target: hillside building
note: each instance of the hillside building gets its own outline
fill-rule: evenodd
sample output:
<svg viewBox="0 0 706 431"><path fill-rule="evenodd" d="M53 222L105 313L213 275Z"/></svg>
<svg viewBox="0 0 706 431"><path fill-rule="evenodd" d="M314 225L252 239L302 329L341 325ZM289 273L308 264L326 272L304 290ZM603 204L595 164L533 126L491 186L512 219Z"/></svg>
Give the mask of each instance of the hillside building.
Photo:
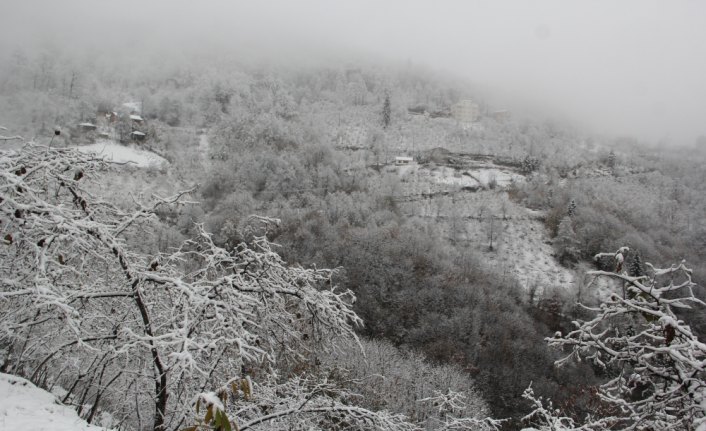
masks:
<svg viewBox="0 0 706 431"><path fill-rule="evenodd" d="M131 138L135 141L144 141L146 137L146 134L140 131L134 130L136 131L131 132Z"/></svg>
<svg viewBox="0 0 706 431"><path fill-rule="evenodd" d="M451 116L455 119L460 122L466 123L477 122L480 112L478 104L469 99L465 99L460 101L451 107Z"/></svg>
<svg viewBox="0 0 706 431"><path fill-rule="evenodd" d="M395 158L395 165L407 165L412 164L414 160L413 157L399 156Z"/></svg>

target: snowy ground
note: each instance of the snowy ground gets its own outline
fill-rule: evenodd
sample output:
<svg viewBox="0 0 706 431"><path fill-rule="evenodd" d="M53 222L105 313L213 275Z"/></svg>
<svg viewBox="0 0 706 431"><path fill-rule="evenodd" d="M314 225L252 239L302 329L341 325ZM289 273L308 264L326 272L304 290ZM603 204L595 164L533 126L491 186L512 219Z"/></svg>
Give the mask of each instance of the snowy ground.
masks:
<svg viewBox="0 0 706 431"><path fill-rule="evenodd" d="M528 290L536 288L538 294L554 287L571 292L576 290L574 272L560 265L553 255L553 248L549 241L549 237L542 222L531 217L518 217L504 222L504 229L500 235L497 256L490 258L508 268L523 287Z"/></svg>
<svg viewBox="0 0 706 431"><path fill-rule="evenodd" d="M10 375L0 373L0 431L28 431L32 430L71 431L87 430L92 431L106 431L106 429L88 424L78 416L72 408L59 404L54 395L37 387L25 379Z"/></svg>
<svg viewBox="0 0 706 431"><path fill-rule="evenodd" d="M167 165L168 161L160 156L152 152L130 146L122 145L110 140L99 140L95 143L90 145L75 147L80 151L86 153L92 153L111 161L119 163L127 163L132 166L147 168L151 167L158 168Z"/></svg>
<svg viewBox="0 0 706 431"><path fill-rule="evenodd" d="M562 266L553 256L554 251L547 231L540 219L542 214L527 209L510 201L503 189L515 181L522 181L522 175L486 160L466 158L467 168L459 170L446 166L435 166L413 165L396 168L402 184L400 201L406 215L424 220L436 220L446 238L466 243L473 248L486 251L486 256L491 265L496 266L498 274L516 279L524 289L534 290L538 295L555 287L564 292L576 292L578 280L573 271ZM494 216L494 251L488 251L489 215ZM491 188L493 181L496 187Z"/></svg>
<svg viewBox="0 0 706 431"><path fill-rule="evenodd" d="M483 187L488 187L494 180L498 187L507 187L515 181L519 181L523 176L508 170L495 167L489 167L485 168L481 168L468 170L465 174L467 174L479 181Z"/></svg>
<svg viewBox="0 0 706 431"><path fill-rule="evenodd" d="M416 195L423 193L455 192L461 189L472 190L490 189L496 186L500 188L508 187L514 181L520 181L525 177L510 170L490 164L484 165L480 164L470 169L458 170L445 166L435 166L431 167L414 164L406 166L397 166L391 169L396 170L401 180L405 184L404 195Z"/></svg>

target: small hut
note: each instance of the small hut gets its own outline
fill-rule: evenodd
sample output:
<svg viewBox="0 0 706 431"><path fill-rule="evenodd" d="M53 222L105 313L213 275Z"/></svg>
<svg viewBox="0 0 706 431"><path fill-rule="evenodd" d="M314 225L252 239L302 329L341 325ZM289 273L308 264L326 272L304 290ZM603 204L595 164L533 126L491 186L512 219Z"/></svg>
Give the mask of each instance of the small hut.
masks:
<svg viewBox="0 0 706 431"><path fill-rule="evenodd" d="M144 141L146 137L146 134L140 131L135 131L131 132L131 138L135 141Z"/></svg>
<svg viewBox="0 0 706 431"><path fill-rule="evenodd" d="M414 159L412 158L414 157L399 156L397 157L395 157L395 165L408 165L412 163Z"/></svg>
<svg viewBox="0 0 706 431"><path fill-rule="evenodd" d="M96 125L89 122L81 122L83 123L79 123L78 126L80 130L86 132L90 131L94 131L98 128L97 127Z"/></svg>

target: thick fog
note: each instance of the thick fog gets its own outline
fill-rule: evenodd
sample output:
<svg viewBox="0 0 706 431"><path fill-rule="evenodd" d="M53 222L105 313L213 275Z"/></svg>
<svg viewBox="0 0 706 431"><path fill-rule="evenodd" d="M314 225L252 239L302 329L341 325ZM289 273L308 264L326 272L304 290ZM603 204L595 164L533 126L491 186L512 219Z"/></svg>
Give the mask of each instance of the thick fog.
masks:
<svg viewBox="0 0 706 431"><path fill-rule="evenodd" d="M54 47L80 54L94 52L149 59L173 58L188 63L213 56L276 61L286 64L369 59L420 64L468 79L498 106L513 109L526 107L566 118L601 133L624 134L666 143L691 144L697 136L706 134L706 25L706 3L698 1L485 1L328 1L324 0L241 2L219 1L46 1L3 1L0 49L6 54L24 44L28 49Z"/></svg>

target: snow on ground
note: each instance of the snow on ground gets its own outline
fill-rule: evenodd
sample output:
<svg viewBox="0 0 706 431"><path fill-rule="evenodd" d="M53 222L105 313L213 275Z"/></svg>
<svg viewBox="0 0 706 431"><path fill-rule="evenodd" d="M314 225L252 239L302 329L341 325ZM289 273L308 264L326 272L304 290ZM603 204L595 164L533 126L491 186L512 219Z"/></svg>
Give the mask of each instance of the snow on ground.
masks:
<svg viewBox="0 0 706 431"><path fill-rule="evenodd" d="M479 181L486 188L493 180L500 187L508 187L512 182L517 181L523 178L521 175L511 172L512 171L502 169L489 167L487 168L474 169L467 171L467 174Z"/></svg>
<svg viewBox="0 0 706 431"><path fill-rule="evenodd" d="M576 290L576 282L574 272L562 266L553 256L554 251L552 246L548 243L549 237L542 222L532 217L511 219L505 222L504 230L500 235L500 242L497 259L509 268L521 285L528 290L536 288L538 293L544 292L548 288L556 287L572 292Z"/></svg>
<svg viewBox="0 0 706 431"><path fill-rule="evenodd" d="M144 168L152 167L157 168L167 165L168 161L162 157L150 151L128 146L122 145L110 140L99 140L95 143L90 145L75 147L80 151L86 153L92 153L107 160L119 163L127 163L132 166Z"/></svg>
<svg viewBox="0 0 706 431"><path fill-rule="evenodd" d="M462 187L478 188L481 184L479 180L466 173L462 174L449 167L442 167L435 170L431 171L430 176L431 180L437 183Z"/></svg>
<svg viewBox="0 0 706 431"><path fill-rule="evenodd" d="M440 166L430 169L424 166L412 165L397 167L400 176L405 177L417 176L423 181L430 181L438 185L474 189L491 187L493 182L500 187L508 187L513 181L517 181L523 178L522 176L509 170L499 168L493 165L481 166L475 168L462 171L457 170L450 167Z"/></svg>
<svg viewBox="0 0 706 431"><path fill-rule="evenodd" d="M59 404L54 395L37 387L25 379L7 374L0 373L0 431L28 431L33 430L70 431L86 430L91 431L106 431L106 429L88 424L78 416L72 408Z"/></svg>
<svg viewBox="0 0 706 431"><path fill-rule="evenodd" d="M543 214L523 207L510 201L503 189L515 181L522 181L523 176L503 167L479 159L462 171L446 166L429 166L415 164L391 167L390 172L397 171L402 187L395 195L403 212L409 216L427 223L433 220L441 235L454 241L467 244L477 250L483 251L490 264L504 277L513 278L526 290L533 291L538 295L556 288L561 292L577 294L587 281L576 275L587 268L581 268L575 271L562 266L556 259L549 235L542 221ZM488 221L491 213L494 217L494 251L488 251L490 225ZM591 292L581 292L582 296L590 295L605 287L600 281L590 287ZM489 187L494 180L497 187Z"/></svg>
<svg viewBox="0 0 706 431"><path fill-rule="evenodd" d="M466 219L465 236L469 242L477 244L477 248L484 251L489 263L497 268L497 273L507 277L514 277L525 290L535 290L539 294L555 287L567 292L575 292L577 280L574 271L561 265L553 255L554 251L547 231L542 221L538 218L538 214L499 196L493 196L491 192L479 192L472 195L477 196L476 201L463 202L457 199L456 206L465 205L460 207L463 214L476 215L479 207L484 206L486 213L495 215L494 228L495 234L494 251L488 251L488 239L489 223L487 217L482 221L476 218ZM504 199L505 218L501 217L503 213L501 206Z"/></svg>

